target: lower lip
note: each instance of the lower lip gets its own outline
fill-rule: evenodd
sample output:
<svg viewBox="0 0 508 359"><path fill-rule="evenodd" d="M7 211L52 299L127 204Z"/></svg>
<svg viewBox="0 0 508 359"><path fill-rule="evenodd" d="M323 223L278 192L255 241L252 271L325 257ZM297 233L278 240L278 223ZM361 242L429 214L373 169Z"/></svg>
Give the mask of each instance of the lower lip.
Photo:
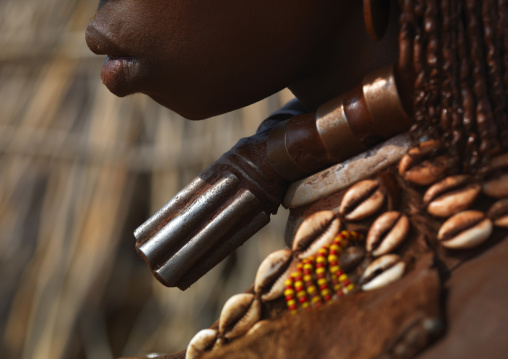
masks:
<svg viewBox="0 0 508 359"><path fill-rule="evenodd" d="M121 57L107 56L104 62L101 73L101 77L104 84L112 92L117 95L122 96L131 93L130 87L132 87L134 78L138 72L139 64L136 59L129 57Z"/></svg>

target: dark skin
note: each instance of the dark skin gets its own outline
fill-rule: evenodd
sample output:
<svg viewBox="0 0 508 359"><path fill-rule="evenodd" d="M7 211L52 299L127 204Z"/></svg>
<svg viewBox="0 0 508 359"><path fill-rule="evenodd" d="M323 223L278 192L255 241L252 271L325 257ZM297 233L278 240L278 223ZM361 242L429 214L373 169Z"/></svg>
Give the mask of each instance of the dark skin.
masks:
<svg viewBox="0 0 508 359"><path fill-rule="evenodd" d="M241 2L230 0L192 2L179 0L111 0L100 2L98 12L87 29L86 38L88 45L94 53L110 55L102 70L103 83L116 95L123 96L138 92L145 93L161 104L190 119L203 119L248 105L287 87L311 110L328 100L355 86L366 72L397 61L397 20L393 15L389 33L379 42L372 41L364 30L361 1L306 0L295 3L289 0L265 1L246 0Z"/></svg>

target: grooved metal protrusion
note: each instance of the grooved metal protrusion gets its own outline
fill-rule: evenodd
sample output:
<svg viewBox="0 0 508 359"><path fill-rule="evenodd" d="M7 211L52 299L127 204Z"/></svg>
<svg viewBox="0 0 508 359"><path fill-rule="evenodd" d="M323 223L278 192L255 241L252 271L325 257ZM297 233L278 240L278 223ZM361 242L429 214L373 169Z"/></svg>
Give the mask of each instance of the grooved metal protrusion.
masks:
<svg viewBox="0 0 508 359"><path fill-rule="evenodd" d="M188 207L169 222L151 238L139 247L138 251L149 265L154 269L162 264L175 253L179 250L182 244L192 237L210 217L210 212L214 212L216 208L220 208L225 201L237 191L240 181L234 174L230 174L218 182L208 189L202 194Z"/></svg>
<svg viewBox="0 0 508 359"><path fill-rule="evenodd" d="M161 208L141 225L135 230L134 235L137 241L141 242L149 237L154 230L160 225L162 221L166 220L168 216L170 216L182 208L182 206L192 198L195 192L207 185L206 181L205 181L199 177L197 177Z"/></svg>
<svg viewBox="0 0 508 359"><path fill-rule="evenodd" d="M224 235L231 229L236 227L248 216L254 214L258 207L259 202L250 191L243 189L239 195L228 206L186 243L162 266L157 270L155 274L158 279L169 286L174 286L183 275L195 265L200 265L200 260L209 255L213 256L213 247L224 241Z"/></svg>

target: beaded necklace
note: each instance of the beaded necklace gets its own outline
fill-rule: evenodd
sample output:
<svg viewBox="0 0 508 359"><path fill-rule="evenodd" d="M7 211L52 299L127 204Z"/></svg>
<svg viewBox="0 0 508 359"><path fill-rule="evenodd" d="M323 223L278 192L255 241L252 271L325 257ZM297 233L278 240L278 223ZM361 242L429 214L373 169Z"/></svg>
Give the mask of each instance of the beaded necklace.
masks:
<svg viewBox="0 0 508 359"><path fill-rule="evenodd" d="M284 295L288 308L291 313L295 313L299 307L304 309L312 307L317 308L333 299L337 299L353 292L355 285L349 280L348 275L339 267L338 258L342 251L350 245L351 241L363 241L365 236L355 231L341 231L334 239L332 244L327 244L319 249L317 256L312 256L302 260L298 263L296 271L292 273L285 283Z"/></svg>

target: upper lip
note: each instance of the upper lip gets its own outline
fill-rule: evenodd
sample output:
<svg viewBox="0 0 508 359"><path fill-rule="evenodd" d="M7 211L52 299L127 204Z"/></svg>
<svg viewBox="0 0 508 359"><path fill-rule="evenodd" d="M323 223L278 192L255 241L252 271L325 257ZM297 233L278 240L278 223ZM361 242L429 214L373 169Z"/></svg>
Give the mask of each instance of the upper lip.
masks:
<svg viewBox="0 0 508 359"><path fill-rule="evenodd" d="M125 54L125 52L121 50L119 46L109 39L98 27L93 21L88 26L85 34L86 42L91 51L98 55L107 55L117 57L132 57Z"/></svg>

